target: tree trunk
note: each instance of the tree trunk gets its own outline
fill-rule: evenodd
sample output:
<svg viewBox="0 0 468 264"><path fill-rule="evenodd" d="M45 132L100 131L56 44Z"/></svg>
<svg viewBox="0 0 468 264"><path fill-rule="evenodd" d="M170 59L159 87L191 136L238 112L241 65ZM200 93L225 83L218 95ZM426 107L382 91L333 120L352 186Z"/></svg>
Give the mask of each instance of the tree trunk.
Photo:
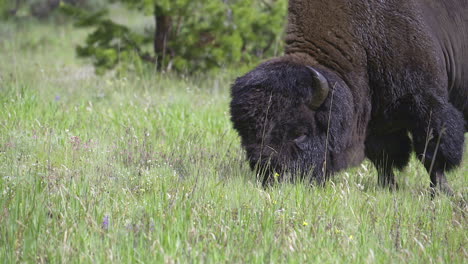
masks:
<svg viewBox="0 0 468 264"><path fill-rule="evenodd" d="M20 7L21 3L21 0L16 0L15 3L15 7L12 9L8 11L8 14L12 16L15 16Z"/></svg>
<svg viewBox="0 0 468 264"><path fill-rule="evenodd" d="M157 58L157 65L160 69L165 58L167 49L167 42L169 41L171 26L172 28L172 17L166 14L156 5L154 10L154 14L156 26L155 34L154 39L154 52Z"/></svg>

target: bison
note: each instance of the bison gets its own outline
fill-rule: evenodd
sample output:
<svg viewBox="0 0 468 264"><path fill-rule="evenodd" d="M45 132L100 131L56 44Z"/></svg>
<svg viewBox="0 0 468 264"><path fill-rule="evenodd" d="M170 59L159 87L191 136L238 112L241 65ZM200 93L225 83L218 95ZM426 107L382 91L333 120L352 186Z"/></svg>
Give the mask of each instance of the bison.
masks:
<svg viewBox="0 0 468 264"><path fill-rule="evenodd" d="M273 175L294 175L293 179L309 177L320 184L335 172L359 164L366 157L376 166L380 186L397 187L393 170L402 170L408 162L413 149L429 173L432 190L437 186L443 191L452 193L445 174L461 164L464 148L464 134L468 129L468 0L389 0L385 1L347 0L289 0L285 55L265 62L235 81L232 87L230 108L231 120L240 137L252 169L261 169L266 172L261 180L265 184L270 183Z"/></svg>

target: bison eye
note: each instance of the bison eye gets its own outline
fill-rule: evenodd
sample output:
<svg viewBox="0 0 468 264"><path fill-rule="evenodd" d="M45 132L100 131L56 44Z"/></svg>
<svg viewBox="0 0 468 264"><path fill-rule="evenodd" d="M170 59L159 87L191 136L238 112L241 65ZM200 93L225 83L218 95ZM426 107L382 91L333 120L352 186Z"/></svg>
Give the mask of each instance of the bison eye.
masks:
<svg viewBox="0 0 468 264"><path fill-rule="evenodd" d="M302 149L304 146L304 145L307 141L307 135L302 135L293 140L296 145L300 148Z"/></svg>

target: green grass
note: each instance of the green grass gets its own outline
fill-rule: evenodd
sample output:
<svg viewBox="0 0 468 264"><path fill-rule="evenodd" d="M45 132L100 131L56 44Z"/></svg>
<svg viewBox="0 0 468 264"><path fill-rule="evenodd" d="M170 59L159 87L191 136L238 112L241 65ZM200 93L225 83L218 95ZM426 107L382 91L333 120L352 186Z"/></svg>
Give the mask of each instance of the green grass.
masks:
<svg viewBox="0 0 468 264"><path fill-rule="evenodd" d="M457 196L438 195L432 201L428 193L429 177L417 161L413 160L408 168L398 176L400 190L392 192L376 187L376 171L368 162L338 175L324 187L312 187L305 184L279 184L269 189L261 189L245 161L238 137L230 124L228 110L229 97L228 90L233 74L187 78L158 74L148 70L119 77L113 75L95 76L89 65L75 58L74 46L82 41L86 32L78 31L67 25L59 26L3 23L0 28L0 258L4 262L51 263L156 263L219 262L240 263L402 263L466 263L468 259L467 207L465 202L467 191L468 163L466 158L461 168L448 176Z"/></svg>

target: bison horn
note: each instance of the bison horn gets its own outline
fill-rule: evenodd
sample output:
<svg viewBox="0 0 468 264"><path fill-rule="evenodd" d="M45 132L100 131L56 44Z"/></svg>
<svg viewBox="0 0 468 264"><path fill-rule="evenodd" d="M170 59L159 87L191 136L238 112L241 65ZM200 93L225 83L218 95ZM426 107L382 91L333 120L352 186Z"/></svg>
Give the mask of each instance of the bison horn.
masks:
<svg viewBox="0 0 468 264"><path fill-rule="evenodd" d="M312 73L314 78L314 82L313 85L314 91L312 96L307 102L308 107L313 110L315 110L319 108L323 103L327 97L329 92L329 85L327 80L322 74L312 67L308 66L307 67Z"/></svg>

